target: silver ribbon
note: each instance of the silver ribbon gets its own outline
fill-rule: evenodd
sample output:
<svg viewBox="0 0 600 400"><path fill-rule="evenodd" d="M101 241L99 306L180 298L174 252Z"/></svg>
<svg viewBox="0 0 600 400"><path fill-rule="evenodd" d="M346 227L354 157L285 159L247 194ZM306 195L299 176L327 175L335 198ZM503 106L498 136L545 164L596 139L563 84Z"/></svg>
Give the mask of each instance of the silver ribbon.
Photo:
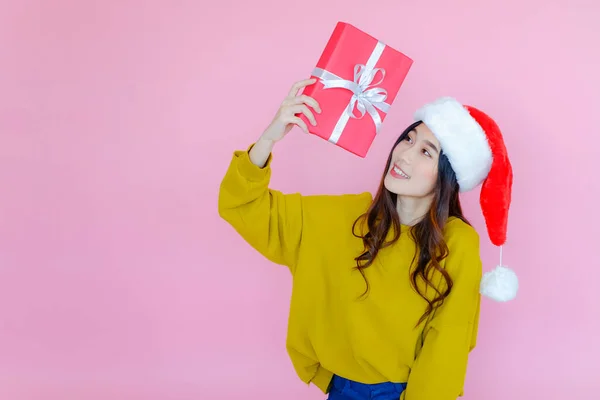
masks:
<svg viewBox="0 0 600 400"><path fill-rule="evenodd" d="M324 86L324 89L339 88L346 89L353 93L351 98L346 108L338 120L328 141L333 143L337 143L350 118L360 119L367 113L370 115L375 125L377 133L382 125L382 120L377 110L378 109L385 113L389 110L390 104L386 103L387 95L387 91L383 88L377 86L384 80L386 71L382 68L374 68L381 55L386 45L379 41L371 54L366 64L356 64L354 67L354 76L352 81L344 79L330 72L320 68L315 68L311 74L320 79ZM373 81L378 73L381 73L381 79L374 84ZM358 117L355 113L355 108L358 112Z"/></svg>

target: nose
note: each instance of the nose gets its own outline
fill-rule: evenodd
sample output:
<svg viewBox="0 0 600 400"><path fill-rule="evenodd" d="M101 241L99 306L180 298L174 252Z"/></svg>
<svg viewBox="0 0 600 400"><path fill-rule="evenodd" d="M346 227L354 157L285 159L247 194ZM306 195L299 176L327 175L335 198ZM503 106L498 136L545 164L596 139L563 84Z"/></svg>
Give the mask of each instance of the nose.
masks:
<svg viewBox="0 0 600 400"><path fill-rule="evenodd" d="M405 150L401 155L400 158L403 163L408 164L410 165L413 158L413 154L412 149L413 148Z"/></svg>
<svg viewBox="0 0 600 400"><path fill-rule="evenodd" d="M401 155L401 159L408 164L409 164L420 155L420 147L415 145L413 145L406 149L405 149Z"/></svg>
<svg viewBox="0 0 600 400"><path fill-rule="evenodd" d="M402 164L406 165L410 165L410 157L407 157L408 153L403 153L400 158Z"/></svg>

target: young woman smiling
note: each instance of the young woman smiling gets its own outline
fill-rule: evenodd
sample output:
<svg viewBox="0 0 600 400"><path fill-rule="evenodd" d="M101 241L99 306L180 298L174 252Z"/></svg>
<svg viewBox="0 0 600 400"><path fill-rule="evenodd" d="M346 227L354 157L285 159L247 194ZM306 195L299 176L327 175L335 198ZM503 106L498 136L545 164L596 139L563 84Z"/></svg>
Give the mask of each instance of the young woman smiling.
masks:
<svg viewBox="0 0 600 400"><path fill-rule="evenodd" d="M298 93L302 88L315 82L310 79L295 83L266 131L245 150L236 150L220 187L218 212L253 247L271 261L288 267L294 279L288 327L287 350L297 374L302 381L316 385L332 400L392 399L419 400L453 400L462 394L469 354L476 344L481 294L503 301L515 296L514 273L502 266L483 277L479 248L479 235L463 215L458 193L473 189L483 182L482 201L490 235L494 244L503 245L512 178L512 171L498 126L486 114L450 98L442 98L425 105L416 112L414 122L401 133L389 153L376 194L315 195L285 194L269 187L273 147L297 125L307 133L309 128L298 116L301 112L314 125L321 110L315 99Z"/></svg>

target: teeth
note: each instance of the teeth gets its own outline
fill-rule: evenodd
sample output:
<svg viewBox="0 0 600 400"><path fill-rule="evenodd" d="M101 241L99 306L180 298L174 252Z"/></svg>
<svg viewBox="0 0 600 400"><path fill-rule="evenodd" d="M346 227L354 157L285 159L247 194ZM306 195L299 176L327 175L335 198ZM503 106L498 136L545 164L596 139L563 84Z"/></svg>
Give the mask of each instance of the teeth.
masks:
<svg viewBox="0 0 600 400"><path fill-rule="evenodd" d="M409 178L408 175L407 175L401 170L397 167L393 166L395 167L393 168L396 173L408 179Z"/></svg>

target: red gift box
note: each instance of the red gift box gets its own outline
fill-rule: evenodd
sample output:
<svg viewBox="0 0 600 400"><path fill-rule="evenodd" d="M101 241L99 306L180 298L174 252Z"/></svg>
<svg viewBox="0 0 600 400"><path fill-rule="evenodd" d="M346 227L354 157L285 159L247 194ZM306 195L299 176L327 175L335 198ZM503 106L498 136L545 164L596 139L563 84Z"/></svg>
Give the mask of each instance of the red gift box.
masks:
<svg viewBox="0 0 600 400"><path fill-rule="evenodd" d="M361 157L365 157L413 62L411 58L392 48L366 33L347 23L338 22L312 74L312 78L318 78L317 82L305 88L303 93L314 98L320 105L322 114L314 113L317 125L313 126L303 114L299 115L308 126L309 132Z"/></svg>

